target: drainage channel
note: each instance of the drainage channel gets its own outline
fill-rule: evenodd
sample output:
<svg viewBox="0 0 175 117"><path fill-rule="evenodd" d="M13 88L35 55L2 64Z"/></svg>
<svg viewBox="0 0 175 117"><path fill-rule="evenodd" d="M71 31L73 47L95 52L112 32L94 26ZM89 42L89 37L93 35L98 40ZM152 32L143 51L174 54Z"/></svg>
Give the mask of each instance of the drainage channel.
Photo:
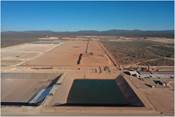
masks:
<svg viewBox="0 0 175 117"><path fill-rule="evenodd" d="M60 75L51 82L47 87L42 89L37 93L28 101L28 105L37 106L41 104L46 98L50 93L53 87L57 82L58 80L62 75L63 74Z"/></svg>
<svg viewBox="0 0 175 117"><path fill-rule="evenodd" d="M77 63L78 64L80 64L82 57L83 54L81 52L78 58Z"/></svg>
<svg viewBox="0 0 175 117"><path fill-rule="evenodd" d="M31 97L28 101L24 102L8 102L4 101L6 102L1 102L1 105L8 106L38 106L44 102L48 96L52 91L53 88L57 82L61 78L62 74L60 74L60 75L56 77L56 78L52 80L50 84L48 86L41 89Z"/></svg>

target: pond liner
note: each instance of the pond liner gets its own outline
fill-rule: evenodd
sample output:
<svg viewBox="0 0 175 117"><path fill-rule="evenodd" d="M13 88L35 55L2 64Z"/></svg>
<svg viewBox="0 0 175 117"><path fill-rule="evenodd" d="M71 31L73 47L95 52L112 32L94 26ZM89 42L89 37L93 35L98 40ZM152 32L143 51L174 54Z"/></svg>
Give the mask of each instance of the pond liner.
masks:
<svg viewBox="0 0 175 117"><path fill-rule="evenodd" d="M122 75L119 75L117 79L116 78L116 83L120 89L125 98L127 99L129 104L136 107L142 107L145 105L143 103L132 88L130 86L126 80L124 79Z"/></svg>
<svg viewBox="0 0 175 117"><path fill-rule="evenodd" d="M76 79L78 80L74 80L68 96L67 101L65 104L55 104L55 106L125 106L129 107L127 100L125 99L117 85L116 86L115 80L111 80L105 79L106 80L92 79Z"/></svg>
<svg viewBox="0 0 175 117"><path fill-rule="evenodd" d="M140 107L144 107L144 105L133 90L125 80L124 78L120 76L119 78L115 79L77 79L73 82L70 90L68 95L67 102L63 104L59 103L54 104L54 106L79 106L90 107L88 106L97 107Z"/></svg>
<svg viewBox="0 0 175 117"><path fill-rule="evenodd" d="M74 104L66 103L64 104L56 104L53 106L65 106L72 107L70 106L75 107L73 106L77 107L79 106L88 107L134 107L132 106L134 105L126 104L94 104L96 103L90 104ZM139 107L140 106L133 106L135 107Z"/></svg>

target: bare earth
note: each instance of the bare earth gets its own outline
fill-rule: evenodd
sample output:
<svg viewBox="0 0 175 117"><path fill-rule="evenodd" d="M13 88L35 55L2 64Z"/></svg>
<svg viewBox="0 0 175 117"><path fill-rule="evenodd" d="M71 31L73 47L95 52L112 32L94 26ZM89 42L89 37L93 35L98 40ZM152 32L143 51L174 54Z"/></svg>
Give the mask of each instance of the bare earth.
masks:
<svg viewBox="0 0 175 117"><path fill-rule="evenodd" d="M124 79L136 94L141 101L143 102L144 106L142 107L115 106L63 106L54 106L57 104L66 104L67 102L69 92L72 85L73 81L77 79L108 80L117 80L122 72L119 68L119 63L106 48L101 42L95 39L87 40L77 40L69 39L65 41L60 41L60 43L44 44L29 43L8 47L2 49L2 57L3 65L1 69L1 72L5 73L9 72L14 73L46 73L63 74L54 87L53 86L52 94L47 97L41 105L35 107L29 106L2 106L1 109L2 115L72 115L76 116L81 115L93 115L100 116L104 115L108 116L113 115L151 115L149 116L158 115L174 115L174 104L173 106L174 98L174 89L166 88L152 88L145 86L143 82L135 78L130 77L122 73L123 80ZM23 88L19 89L20 83L13 80L13 89L18 88L19 91L23 91ZM33 85L30 86L34 88L40 80L36 80L32 79L29 83ZM3 91L2 93L2 97L8 94ZM2 85L2 89L7 87L5 83ZM10 88L11 88L8 82L6 82ZM26 82L25 80L22 82Z"/></svg>

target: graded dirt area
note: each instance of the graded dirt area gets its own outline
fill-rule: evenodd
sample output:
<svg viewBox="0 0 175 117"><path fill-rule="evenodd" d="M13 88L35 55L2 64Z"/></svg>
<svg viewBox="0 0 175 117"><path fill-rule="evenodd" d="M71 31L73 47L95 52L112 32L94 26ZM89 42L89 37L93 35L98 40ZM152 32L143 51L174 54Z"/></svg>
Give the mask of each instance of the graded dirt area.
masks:
<svg viewBox="0 0 175 117"><path fill-rule="evenodd" d="M77 64L77 61L80 53L84 52L86 46L86 42L82 41L75 41L77 42L71 41L67 41L63 43L65 44L64 45L57 47L44 54L37 58L33 60L29 61L28 61L25 63L24 64L25 66L29 65L30 66L73 66Z"/></svg>
<svg viewBox="0 0 175 117"><path fill-rule="evenodd" d="M6 73L23 73L24 80L27 77L32 80L26 82L25 80L21 81L17 80L13 77L7 79L13 80L13 85L11 85L9 81L3 84L3 92L9 87L13 87L15 91L21 90L21 92L8 94L4 93L2 97L6 96L13 100L13 96L24 98L26 98L20 95L27 93L26 97L29 97L39 88L48 86L48 82L27 74L31 74L38 73L42 74L41 77L48 77L42 73L57 74L55 75L63 74L51 88L51 89L45 100L39 105L34 107L32 106L10 106L6 105L1 107L2 115L75 115L108 115L106 116L115 115L174 115L173 110L174 108L171 104L173 100L173 92L174 88L155 89L146 86L143 82L136 78L130 77L126 75L122 75L122 70L120 70L118 65L121 64L116 58L116 61L109 51L99 40L89 39L83 40L83 36L82 39L75 40L73 39L68 39L65 41L58 40L53 43L52 40L48 41L40 41L13 46L2 49L3 57L2 55L2 60L8 62L2 67L1 72ZM86 102L89 97L91 103L89 106ZM12 64L7 61L9 60L17 61ZM162 101L165 97L169 101ZM162 96L160 101L158 96ZM46 79L54 79L50 77ZM98 97L103 95L103 98ZM22 87L26 87L23 90ZM73 105L69 104L73 102ZM112 105L114 101L115 105ZM81 94L85 93L85 95Z"/></svg>
<svg viewBox="0 0 175 117"><path fill-rule="evenodd" d="M65 41L64 44L53 49L37 58L33 60L28 61L21 65L28 66L48 66L57 67L75 66L77 67L82 66L86 67L91 66L89 67L107 66L113 66L113 65L109 59L100 45L100 43L95 41ZM78 62L79 60L79 64Z"/></svg>

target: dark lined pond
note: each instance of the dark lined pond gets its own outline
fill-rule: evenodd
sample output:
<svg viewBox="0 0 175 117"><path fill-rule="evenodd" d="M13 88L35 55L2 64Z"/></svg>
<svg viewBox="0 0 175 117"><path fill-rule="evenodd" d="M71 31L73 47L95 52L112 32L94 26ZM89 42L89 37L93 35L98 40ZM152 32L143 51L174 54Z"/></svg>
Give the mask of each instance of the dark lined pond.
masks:
<svg viewBox="0 0 175 117"><path fill-rule="evenodd" d="M102 105L107 106L105 105L114 106L128 106L128 102L127 101L120 90L115 81L116 80L89 80L91 79L83 80L85 79L81 80L82 79L78 80L74 80L67 100L67 104L70 105Z"/></svg>

